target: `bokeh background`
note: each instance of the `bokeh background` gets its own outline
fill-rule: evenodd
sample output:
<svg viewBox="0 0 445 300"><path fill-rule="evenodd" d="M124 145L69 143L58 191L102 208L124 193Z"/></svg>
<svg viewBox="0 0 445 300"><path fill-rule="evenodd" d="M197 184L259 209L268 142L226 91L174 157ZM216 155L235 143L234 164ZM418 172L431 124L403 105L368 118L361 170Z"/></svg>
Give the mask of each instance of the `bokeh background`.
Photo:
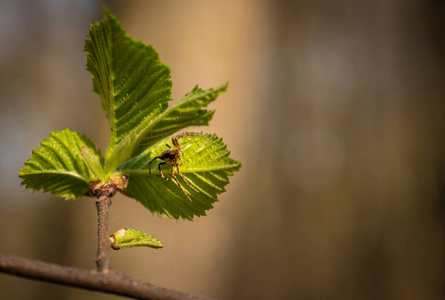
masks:
<svg viewBox="0 0 445 300"><path fill-rule="evenodd" d="M445 0L327 0L127 1L51 0L19 1L0 0L0 252L93 270L96 247L96 221L94 200L86 198L66 202L47 193L24 191L16 174L49 132L67 127L88 136L105 150L108 137L107 123L98 96L92 92L92 78L85 68L84 42L91 22L102 20L101 3L108 5L132 37L153 45L172 70L173 96L176 102L197 83L204 88L216 87L230 79L229 90L210 106L217 111L210 127L202 129L223 137L235 159L242 161L243 169L234 176L220 200L207 215L192 222L156 217L131 198L119 196L114 199L110 214L110 233L124 227L136 228L154 235L166 245L166 249L127 249L111 253L111 266L141 280L183 291L225 299L443 299L445 295L445 145L444 141L445 121ZM37 282L0 274L0 299L123 299L119 297Z"/></svg>

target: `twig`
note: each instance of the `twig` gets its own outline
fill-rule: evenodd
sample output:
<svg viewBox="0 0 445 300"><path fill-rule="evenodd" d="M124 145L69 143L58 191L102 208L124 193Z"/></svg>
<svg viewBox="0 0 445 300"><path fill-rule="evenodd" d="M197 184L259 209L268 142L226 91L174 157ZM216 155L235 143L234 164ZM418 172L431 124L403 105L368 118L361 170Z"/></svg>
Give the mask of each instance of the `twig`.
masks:
<svg viewBox="0 0 445 300"><path fill-rule="evenodd" d="M97 199L96 204L97 209L98 231L98 243L96 260L97 270L99 272L109 272L109 257L110 241L108 235L108 216L109 208L111 204L111 197L106 196L102 195Z"/></svg>
<svg viewBox="0 0 445 300"><path fill-rule="evenodd" d="M157 300L180 300L185 299L208 300L212 299L202 296L198 296L157 286L134 279L120 272L110 271L107 273L80 269L34 260L27 259L9 255L0 254L0 272L7 273L31 279L86 289L124 296L136 299Z"/></svg>
<svg viewBox="0 0 445 300"><path fill-rule="evenodd" d="M96 205L97 211L98 233L98 245L96 259L97 271L105 273L109 272L109 256L110 242L108 234L108 214L111 203L111 198L116 194L119 189L125 188L128 181L128 176L126 175L114 177L110 182L103 184L99 181L94 181L90 182L89 190L90 194L97 197Z"/></svg>

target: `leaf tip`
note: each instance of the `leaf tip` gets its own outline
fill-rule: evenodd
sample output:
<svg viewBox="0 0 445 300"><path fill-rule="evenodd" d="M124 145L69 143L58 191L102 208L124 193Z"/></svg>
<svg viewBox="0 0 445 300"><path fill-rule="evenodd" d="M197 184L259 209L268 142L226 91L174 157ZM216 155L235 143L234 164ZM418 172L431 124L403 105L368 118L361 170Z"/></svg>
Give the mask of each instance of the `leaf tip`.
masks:
<svg viewBox="0 0 445 300"><path fill-rule="evenodd" d="M221 89L220 90L225 92L227 90L229 83L229 81L228 81L219 88L217 89Z"/></svg>
<svg viewBox="0 0 445 300"><path fill-rule="evenodd" d="M114 16L111 12L109 8L104 4L102 4L102 8L104 15L105 18L112 16L114 17Z"/></svg>

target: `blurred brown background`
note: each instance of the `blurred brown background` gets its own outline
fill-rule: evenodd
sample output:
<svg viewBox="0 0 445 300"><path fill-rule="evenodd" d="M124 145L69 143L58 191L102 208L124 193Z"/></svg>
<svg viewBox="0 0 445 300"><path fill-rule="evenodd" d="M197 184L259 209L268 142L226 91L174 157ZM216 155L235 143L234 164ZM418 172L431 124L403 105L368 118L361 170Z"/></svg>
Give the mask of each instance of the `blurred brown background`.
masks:
<svg viewBox="0 0 445 300"><path fill-rule="evenodd" d="M155 217L134 200L121 196L115 198L111 210L111 233L123 227L137 228L152 234L166 244L165 250L129 249L111 253L111 266L141 280L184 291L226 299L443 299L445 295L445 166L444 161L445 97L445 0L384 0L368 1L338 0L271 0L193 1L106 1L131 36L155 46L172 71L173 95L176 102L197 83L204 88L216 87L230 79L229 89L211 106L217 111L211 126L202 130L223 136L235 159L242 161L243 166L209 214L192 222ZM91 76L85 69L84 41L91 23L102 19L101 1L2 1L0 5L0 181L2 193L0 197L0 252L84 268L94 269L96 245L95 205L91 198L64 201L46 193L25 191L16 175L33 150L52 131L66 127L85 134L105 150L107 143L107 123L97 95L93 93ZM0 299L123 299L118 297L36 282L0 274Z"/></svg>

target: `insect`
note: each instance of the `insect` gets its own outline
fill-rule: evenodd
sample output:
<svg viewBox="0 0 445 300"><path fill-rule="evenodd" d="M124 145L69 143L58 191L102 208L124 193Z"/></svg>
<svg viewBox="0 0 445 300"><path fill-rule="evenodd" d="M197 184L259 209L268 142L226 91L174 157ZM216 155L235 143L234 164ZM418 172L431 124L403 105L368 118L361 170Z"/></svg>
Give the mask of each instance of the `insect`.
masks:
<svg viewBox="0 0 445 300"><path fill-rule="evenodd" d="M184 132L178 135L177 135L172 138L173 149L167 144L165 145L169 148L163 152L158 156L152 159L148 164L149 174L151 173L150 165L157 159L164 160L158 164L158 169L161 177L169 181L163 174L161 170L161 166L170 163L171 165L171 174L173 178L176 182L178 186L187 197L191 201L190 197L181 186L179 181L177 177L175 176L174 172L175 166L179 176L180 176L187 185L195 191L199 193L199 191L189 184L185 177L181 173L179 169L179 162L183 163L182 162L181 157L183 154L183 150L180 143L179 144L179 139L184 137L191 136L195 136L202 135L201 133L189 132Z"/></svg>

